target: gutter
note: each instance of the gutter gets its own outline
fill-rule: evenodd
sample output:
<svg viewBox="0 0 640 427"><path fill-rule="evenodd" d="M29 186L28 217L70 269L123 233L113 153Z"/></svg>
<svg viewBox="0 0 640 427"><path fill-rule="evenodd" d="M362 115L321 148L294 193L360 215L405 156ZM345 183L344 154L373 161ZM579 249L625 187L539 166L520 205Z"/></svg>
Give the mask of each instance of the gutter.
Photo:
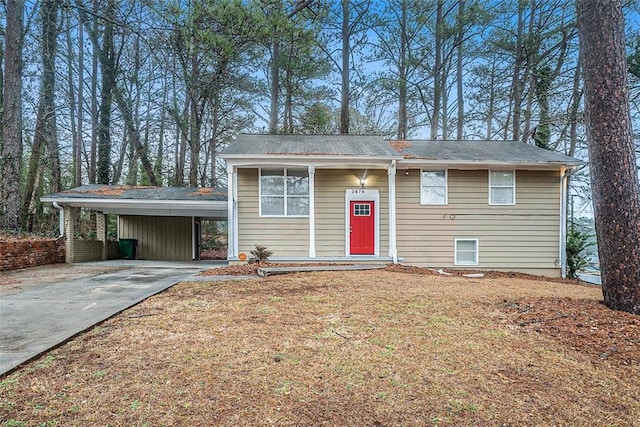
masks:
<svg viewBox="0 0 640 427"><path fill-rule="evenodd" d="M453 169L457 168L466 169L482 169L494 167L506 167L519 169L526 168L545 170L556 170L560 167L565 167L572 168L584 165L584 162L567 163L569 162L541 162L529 161L525 162L517 161L502 161L476 160L430 159L411 158L413 159L403 159L398 163L398 167L409 166L415 167L423 165L434 166L442 166Z"/></svg>
<svg viewBox="0 0 640 427"><path fill-rule="evenodd" d="M53 207L59 210L59 236L60 238L64 236L64 208L54 201L53 203Z"/></svg>

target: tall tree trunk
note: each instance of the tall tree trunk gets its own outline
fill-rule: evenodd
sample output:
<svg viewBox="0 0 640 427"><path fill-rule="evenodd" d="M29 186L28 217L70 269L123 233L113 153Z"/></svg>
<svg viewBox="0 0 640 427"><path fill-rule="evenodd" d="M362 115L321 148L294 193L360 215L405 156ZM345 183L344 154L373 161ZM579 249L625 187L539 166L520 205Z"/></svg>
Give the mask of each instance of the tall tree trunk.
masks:
<svg viewBox="0 0 640 427"><path fill-rule="evenodd" d="M351 52L350 45L350 7L349 0L342 0L341 4L342 8L342 30L341 34L342 38L342 58L341 81L341 99L340 122L340 134L348 134L350 125L350 60L349 56Z"/></svg>
<svg viewBox="0 0 640 427"><path fill-rule="evenodd" d="M23 212L26 216L27 231L32 231L37 200L37 183L41 175L40 171L43 151L47 154L45 163L49 169L51 174L50 191L55 192L61 191L61 175L59 153L57 139L55 105L55 81L56 71L55 62L57 47L57 27L59 0L44 0L40 8L41 38L41 60L42 68L40 92L31 156L25 187L23 199Z"/></svg>
<svg viewBox="0 0 640 427"><path fill-rule="evenodd" d="M294 133L293 106L293 84L291 80L292 78L290 68L285 71L285 85L284 121L284 125L285 133L292 134Z"/></svg>
<svg viewBox="0 0 640 427"><path fill-rule="evenodd" d="M463 79L463 55L464 51L463 47L464 35L464 14L465 0L459 0L458 7L458 28L456 44L457 44L456 73L457 97L457 116L456 139L461 140L463 139L464 117L464 106Z"/></svg>
<svg viewBox="0 0 640 427"><path fill-rule="evenodd" d="M489 98L487 107L486 128L486 139L491 141L493 134L492 130L495 111L496 97L495 85L496 73L496 60L495 55L492 58L490 76L489 89Z"/></svg>
<svg viewBox="0 0 640 427"><path fill-rule="evenodd" d="M0 43L0 106L4 106L4 58L5 60L4 51L4 44ZM3 123L3 110L4 109L0 108L0 127ZM2 153L3 142L2 141L2 131L0 131L0 153ZM0 174L2 170L2 163L0 160ZM2 187L0 185L0 196L2 195L1 191ZM1 220L0 222L0 227L2 227Z"/></svg>
<svg viewBox="0 0 640 427"><path fill-rule="evenodd" d="M605 304L610 308L640 314L640 201L638 173L636 164L629 103L629 92L624 37L624 22L621 0L577 0L576 5L579 28L580 49L583 63L586 124L589 153L596 230L601 269L602 287Z"/></svg>
<svg viewBox="0 0 640 427"><path fill-rule="evenodd" d="M407 9L408 5L406 0L402 0L401 6L400 27L400 52L398 63L399 64L398 71L398 129L397 136L398 140L406 140L408 132L407 91L407 48L409 43L407 33Z"/></svg>
<svg viewBox="0 0 640 427"><path fill-rule="evenodd" d="M84 143L83 133L84 105L84 31L83 27L80 23L78 26L78 79L77 102L77 126L74 156L74 163L75 177L74 175L75 186L82 186L82 155ZM70 86L69 91L73 90Z"/></svg>
<svg viewBox="0 0 640 427"><path fill-rule="evenodd" d="M91 139L89 159L89 184L96 184L97 174L97 150L98 140L99 118L98 93L98 78L99 48L96 42L92 41L92 61L91 84ZM97 33L98 29L97 24L97 18L94 17L93 26L93 32ZM94 5L94 11L97 6Z"/></svg>
<svg viewBox="0 0 640 427"><path fill-rule="evenodd" d="M450 59L446 60L446 67L443 68L443 72L441 75L441 93L442 129L442 140L449 140L449 118L448 113L449 105L448 76L449 71Z"/></svg>
<svg viewBox="0 0 640 427"><path fill-rule="evenodd" d="M269 126L269 134L278 134L279 101L279 94L280 90L279 83L279 63L280 59L279 46L279 40L274 39L271 48L271 54L270 75L271 79L270 84L270 103Z"/></svg>
<svg viewBox="0 0 640 427"><path fill-rule="evenodd" d="M77 183L79 154L79 146L78 148L79 139L77 133L78 131L76 103L77 104L75 88L75 84L76 80L82 84L83 79L79 69L78 79L74 79L73 68L75 61L74 50L74 46L71 35L71 31L66 31L66 62L67 78L69 110L71 134L72 146L72 166L75 186L81 185ZM71 15L67 14L65 18L65 24L67 28L71 28L72 24ZM80 54L83 52L83 49L78 49ZM78 32L83 28L80 25ZM80 57L77 62L80 63ZM78 34L79 39L82 37Z"/></svg>
<svg viewBox="0 0 640 427"><path fill-rule="evenodd" d="M55 61L57 50L57 31L58 13L61 0L45 0L41 7L46 11L44 15L45 22L43 29L43 34L44 38L43 42L44 48L46 54L43 58L43 72L44 102L46 113L48 135L46 137L48 164L51 175L51 191L56 192L61 191L61 172L59 146L58 147L55 107L55 80L56 72Z"/></svg>
<svg viewBox="0 0 640 427"><path fill-rule="evenodd" d="M521 111L522 100L521 89L521 75L524 59L523 48L524 26L524 9L525 5L523 1L518 1L518 9L516 37L516 45L514 55L514 64L513 71L509 104L509 112L507 116L507 122L504 131L504 139L509 139L509 129L510 119L512 119L512 134L511 139L516 141L520 140Z"/></svg>
<svg viewBox="0 0 640 427"><path fill-rule="evenodd" d="M58 5L56 0L44 0L40 10L41 36L41 61L42 67L40 91L33 141L31 148L31 153L23 196L22 209L28 231L32 231L34 219L36 184L41 175L43 163L49 164L52 174L51 191L56 192L60 191L60 171L55 128L55 107L54 103L55 83L55 63L57 32L56 26ZM54 161L44 161L45 152L47 157ZM50 152L53 145L56 153Z"/></svg>
<svg viewBox="0 0 640 427"><path fill-rule="evenodd" d="M4 228L10 230L18 230L21 224L20 203L20 185L22 150L22 68L23 23L24 2L20 0L7 0L5 4L6 15L4 86L2 134L2 155L0 159L0 219Z"/></svg>
<svg viewBox="0 0 640 427"><path fill-rule="evenodd" d="M166 123L166 117L168 94L168 73L165 68L162 83L162 103L160 111L160 121L158 135L158 145L156 158L154 166L154 172L161 186L163 183L162 175L164 156L164 143Z"/></svg>
<svg viewBox="0 0 640 427"><path fill-rule="evenodd" d="M96 178L98 184L110 184L111 152L111 135L110 131L113 94L116 85L115 72L114 26L113 21L116 5L114 0L108 0L105 14L108 19L105 20L103 35L103 43L102 48L99 48L99 55L101 66L102 79L99 112L98 145L97 174Z"/></svg>
<svg viewBox="0 0 640 427"><path fill-rule="evenodd" d="M201 76L199 62L198 53L195 46L191 53L190 83L188 91L189 99L189 138L190 158L189 185L193 187L197 186L198 178L198 171L200 163L200 148L202 125L203 120L202 113L205 110L200 108L201 99L205 99L200 97L200 90L198 82Z"/></svg>
<svg viewBox="0 0 640 427"><path fill-rule="evenodd" d="M583 92L581 88L581 58L582 56L579 51L577 63L573 79L572 100L568 119L570 128L569 136L570 145L567 154L571 156L575 155L578 142L578 114Z"/></svg>
<svg viewBox="0 0 640 427"><path fill-rule="evenodd" d="M212 114L212 132L209 150L210 166L210 179L209 183L211 187L215 188L217 184L216 163L217 165L217 148L218 138L220 131L221 94L216 92Z"/></svg>
<svg viewBox="0 0 640 427"><path fill-rule="evenodd" d="M535 94L538 102L540 113L540 118L539 123L534 132L533 138L537 146L542 148L549 149L551 140L551 121L549 99L549 93L552 81L551 69L547 66L543 66L538 69L535 74Z"/></svg>
<svg viewBox="0 0 640 427"><path fill-rule="evenodd" d="M196 99L191 98L190 103L190 114L189 137L190 159L189 185L194 187L197 186L198 176L198 172L200 161L199 157L200 155L200 145L202 125L202 119L200 115L200 110L199 105Z"/></svg>
<svg viewBox="0 0 640 427"><path fill-rule="evenodd" d="M434 50L435 56L434 66L433 99L433 110L431 120L431 130L430 135L432 140L436 140L438 136L439 122L441 106L441 100L443 88L442 85L442 49L443 27L443 6L444 0L438 0L437 3L436 17L435 36Z"/></svg>

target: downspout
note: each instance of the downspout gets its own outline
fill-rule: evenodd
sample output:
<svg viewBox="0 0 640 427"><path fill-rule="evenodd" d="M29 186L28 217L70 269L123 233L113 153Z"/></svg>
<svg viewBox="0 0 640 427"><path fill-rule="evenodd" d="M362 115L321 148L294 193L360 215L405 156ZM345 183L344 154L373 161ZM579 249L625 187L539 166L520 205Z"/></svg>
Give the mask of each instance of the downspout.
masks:
<svg viewBox="0 0 640 427"><path fill-rule="evenodd" d="M397 245L397 235L396 212L396 160L392 160L391 164L388 170L389 198L389 246L390 255L394 264L398 264Z"/></svg>
<svg viewBox="0 0 640 427"><path fill-rule="evenodd" d="M567 255L566 253L567 237L567 179L570 175L570 169L566 169L562 172L560 181L561 187L560 212L560 256L561 278L567 278Z"/></svg>
<svg viewBox="0 0 640 427"><path fill-rule="evenodd" d="M58 210L59 210L59 238L63 237L65 233L64 232L64 219L65 221L64 214L64 208L54 201L52 206Z"/></svg>
<svg viewBox="0 0 640 427"><path fill-rule="evenodd" d="M230 260L236 256L234 245L235 240L234 237L235 233L234 212L234 194L233 190L234 182L234 166L227 162L227 184L228 194L227 201L228 205L227 218L227 238L228 250L227 259Z"/></svg>
<svg viewBox="0 0 640 427"><path fill-rule="evenodd" d="M308 254L310 258L316 258L315 226L315 166L310 165L308 166L309 188L309 254Z"/></svg>

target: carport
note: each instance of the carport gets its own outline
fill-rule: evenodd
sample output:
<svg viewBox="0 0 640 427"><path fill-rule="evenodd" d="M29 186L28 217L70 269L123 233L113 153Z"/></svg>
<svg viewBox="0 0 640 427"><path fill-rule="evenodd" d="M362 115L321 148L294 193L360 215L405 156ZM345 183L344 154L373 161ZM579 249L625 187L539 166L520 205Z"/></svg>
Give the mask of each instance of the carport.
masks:
<svg viewBox="0 0 640 427"><path fill-rule="evenodd" d="M137 258L151 260L187 261L198 259L200 244L200 225L202 220L227 221L227 190L210 188L95 185L87 185L57 193L41 198L42 202L51 203L60 213L60 233L65 236L66 262L79 262L111 259L117 256L117 242L109 242L107 234L107 215L117 215L117 239L134 239L137 243ZM89 209L96 214L96 240L80 240L76 238L78 208Z"/></svg>

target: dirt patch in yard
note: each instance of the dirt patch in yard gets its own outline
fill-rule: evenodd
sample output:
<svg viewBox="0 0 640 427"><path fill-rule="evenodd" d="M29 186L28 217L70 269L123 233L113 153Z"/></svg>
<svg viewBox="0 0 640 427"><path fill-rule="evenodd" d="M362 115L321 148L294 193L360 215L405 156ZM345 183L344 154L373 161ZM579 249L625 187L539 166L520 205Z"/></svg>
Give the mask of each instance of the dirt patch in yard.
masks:
<svg viewBox="0 0 640 427"><path fill-rule="evenodd" d="M0 419L27 425L231 425L407 426L444 425L636 425L640 416L640 361L638 317L610 311L601 304L600 288L510 277L484 279L376 271L357 272L321 272L269 277L259 280L184 283L146 300L2 379L0 383Z"/></svg>

